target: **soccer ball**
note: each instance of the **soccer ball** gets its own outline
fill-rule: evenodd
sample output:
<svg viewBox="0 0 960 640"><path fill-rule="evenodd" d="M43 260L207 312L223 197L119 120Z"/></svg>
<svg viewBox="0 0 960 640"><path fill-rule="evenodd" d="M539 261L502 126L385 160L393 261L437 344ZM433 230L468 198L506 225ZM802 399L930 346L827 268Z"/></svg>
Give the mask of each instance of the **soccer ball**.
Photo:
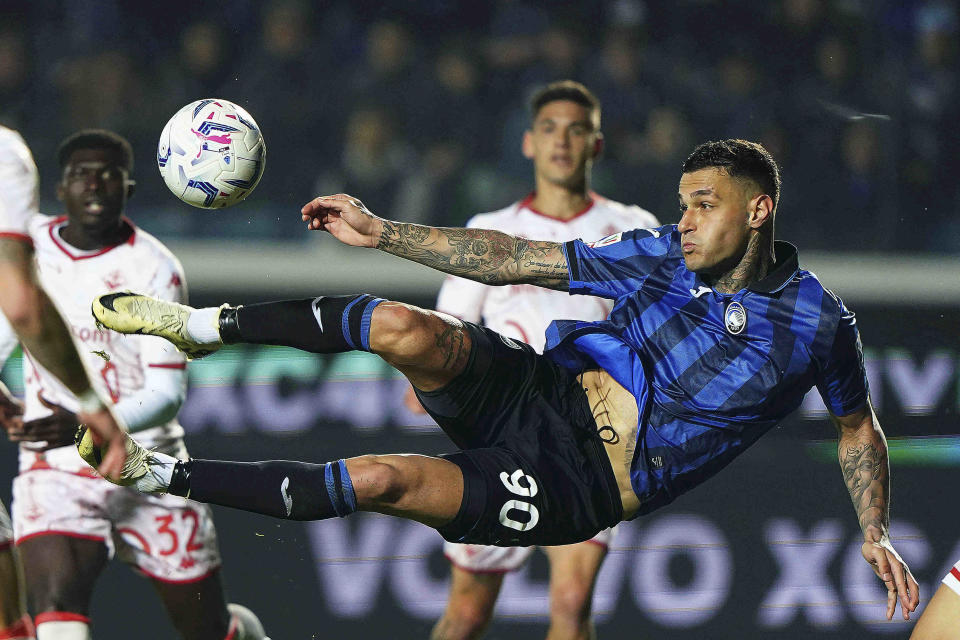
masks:
<svg viewBox="0 0 960 640"><path fill-rule="evenodd" d="M184 106L168 121L161 134L158 145L157 160L160 172L168 188L181 200L193 206L210 209L228 207L245 199L256 186L262 175L265 163L266 148L259 128L250 114L232 102L220 99L202 99Z"/></svg>

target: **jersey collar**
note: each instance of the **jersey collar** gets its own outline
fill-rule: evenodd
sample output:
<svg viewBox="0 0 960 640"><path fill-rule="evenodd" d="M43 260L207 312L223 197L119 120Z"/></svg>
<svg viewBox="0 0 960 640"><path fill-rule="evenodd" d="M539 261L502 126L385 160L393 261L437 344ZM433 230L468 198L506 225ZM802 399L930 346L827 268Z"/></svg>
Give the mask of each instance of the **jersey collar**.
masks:
<svg viewBox="0 0 960 640"><path fill-rule="evenodd" d="M792 280L799 270L799 265L797 248L789 242L775 240L774 245L776 260L765 277L747 287L751 291L771 294L782 290Z"/></svg>
<svg viewBox="0 0 960 640"><path fill-rule="evenodd" d="M60 229L64 226L67 221L67 216L60 216L53 221L48 225L49 235L54 245L58 247L61 251L74 261L92 258L102 255L121 245L127 244L132 246L135 242L136 228L132 221L125 216L122 216L122 220L130 228L130 234L126 239L118 243L90 251L84 251L76 248L69 244L60 237Z"/></svg>
<svg viewBox="0 0 960 640"><path fill-rule="evenodd" d="M522 200L517 205L517 211L525 209L535 214L549 219L562 224L569 223L590 211L593 207L602 197L591 190L588 193L590 198L585 207L581 210L574 214L571 218L563 220L549 215L534 208L531 204L536 196L536 191L531 192Z"/></svg>

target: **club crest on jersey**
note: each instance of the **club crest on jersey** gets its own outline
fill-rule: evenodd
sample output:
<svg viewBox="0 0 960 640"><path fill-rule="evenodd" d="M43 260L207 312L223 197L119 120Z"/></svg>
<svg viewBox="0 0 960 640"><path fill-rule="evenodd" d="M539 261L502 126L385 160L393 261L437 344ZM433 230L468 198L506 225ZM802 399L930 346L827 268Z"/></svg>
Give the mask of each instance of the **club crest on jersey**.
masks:
<svg viewBox="0 0 960 640"><path fill-rule="evenodd" d="M594 248L598 248L613 244L621 241L622 237L622 232L618 232L607 236L597 241L587 243L587 246Z"/></svg>
<svg viewBox="0 0 960 640"><path fill-rule="evenodd" d="M747 322L747 316L746 311L742 305L735 301L730 303L727 307L724 318L726 328L731 335L738 335L745 329Z"/></svg>

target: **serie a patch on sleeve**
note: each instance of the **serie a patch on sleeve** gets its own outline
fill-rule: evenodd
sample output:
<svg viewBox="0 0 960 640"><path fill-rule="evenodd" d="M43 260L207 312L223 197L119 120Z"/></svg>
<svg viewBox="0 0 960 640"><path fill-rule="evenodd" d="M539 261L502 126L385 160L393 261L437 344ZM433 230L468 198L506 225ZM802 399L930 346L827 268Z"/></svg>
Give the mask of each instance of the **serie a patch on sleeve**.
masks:
<svg viewBox="0 0 960 640"><path fill-rule="evenodd" d="M621 241L622 237L622 232L617 232L619 233L612 234L594 242L587 243L587 246L594 248L599 248L613 244Z"/></svg>

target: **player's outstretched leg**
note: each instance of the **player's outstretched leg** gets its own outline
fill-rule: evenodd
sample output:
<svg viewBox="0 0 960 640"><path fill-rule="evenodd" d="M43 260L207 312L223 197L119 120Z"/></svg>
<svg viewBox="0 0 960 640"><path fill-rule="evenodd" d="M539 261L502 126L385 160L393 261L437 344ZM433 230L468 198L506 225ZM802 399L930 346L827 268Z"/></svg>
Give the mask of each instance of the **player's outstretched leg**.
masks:
<svg viewBox="0 0 960 640"><path fill-rule="evenodd" d="M117 483L132 486L142 492L174 494L201 502L221 505L289 520L316 520L345 516L357 511L370 511L412 519L437 528L451 522L457 514L463 497L463 476L459 466L445 459L418 455L370 455L320 464L291 461L235 462L196 459L183 461L162 453L147 450L125 433L129 458L137 462L126 465ZM77 433L77 447L82 458L93 467L101 454L101 447L93 442L92 434L82 425Z"/></svg>
<svg viewBox="0 0 960 640"><path fill-rule="evenodd" d="M244 343L288 346L315 353L335 353L357 350L372 351L403 372L418 389L431 391L444 385L464 368L469 352L470 339L462 324L452 317L401 303L388 301L365 294L282 301L232 307L226 306L197 309L129 292L101 295L92 304L93 316L103 325L118 332L155 335L165 338L190 357L201 357L231 343Z"/></svg>

